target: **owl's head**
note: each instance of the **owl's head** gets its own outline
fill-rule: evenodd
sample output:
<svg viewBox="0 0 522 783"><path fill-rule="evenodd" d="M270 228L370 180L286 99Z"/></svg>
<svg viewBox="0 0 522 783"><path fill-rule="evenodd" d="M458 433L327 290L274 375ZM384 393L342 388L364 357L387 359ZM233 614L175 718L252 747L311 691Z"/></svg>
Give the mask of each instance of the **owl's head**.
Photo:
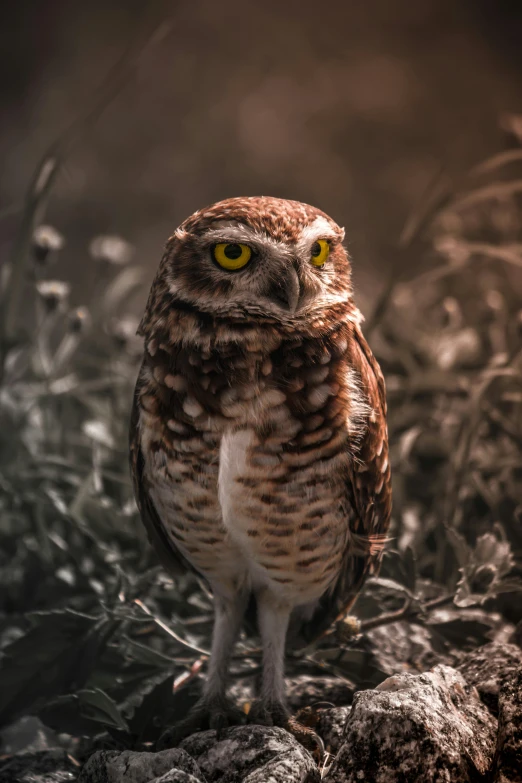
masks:
<svg viewBox="0 0 522 783"><path fill-rule="evenodd" d="M173 305L194 307L215 317L268 319L285 323L308 317L313 313L349 301L351 296L350 263L342 242L345 233L332 219L318 209L299 202L268 197L250 197L225 200L192 214L176 231L169 241L158 275L163 287L163 298L171 296Z"/></svg>

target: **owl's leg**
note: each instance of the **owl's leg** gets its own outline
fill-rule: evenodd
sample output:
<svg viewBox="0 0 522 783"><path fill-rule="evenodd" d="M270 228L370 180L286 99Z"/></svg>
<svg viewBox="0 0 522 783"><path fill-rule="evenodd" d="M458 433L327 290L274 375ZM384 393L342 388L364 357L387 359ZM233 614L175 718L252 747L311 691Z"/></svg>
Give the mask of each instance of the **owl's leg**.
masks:
<svg viewBox="0 0 522 783"><path fill-rule="evenodd" d="M257 594L257 615L263 650L263 667L261 687L258 698L252 705L248 715L249 722L265 725L287 726L289 713L285 704L284 664L285 642L291 610L289 605L280 601L274 593L266 589Z"/></svg>
<svg viewBox="0 0 522 783"><path fill-rule="evenodd" d="M325 750L323 742L313 729L300 723L298 719L291 715L286 705L284 675L284 664L285 642L292 607L282 602L272 593L264 591L257 596L258 624L263 646L263 667L261 688L258 699L253 703L248 714L248 722L258 724L285 728L312 754L319 764L323 758Z"/></svg>
<svg viewBox="0 0 522 783"><path fill-rule="evenodd" d="M235 643L239 634L243 617L248 600L248 593L238 591L225 595L216 593L214 601L215 616L208 675L203 690L203 695L190 710L187 716L165 732L160 738L157 744L158 750L174 746L185 737L199 730L214 729L219 734L232 723L240 723L244 717L243 713L226 698L226 691L228 670Z"/></svg>
<svg viewBox="0 0 522 783"><path fill-rule="evenodd" d="M217 594L215 598L215 616L210 659L207 678L204 688L203 698L209 703L222 702L225 698L229 667L235 643L238 638L243 618L248 601L248 592L239 591L225 597Z"/></svg>

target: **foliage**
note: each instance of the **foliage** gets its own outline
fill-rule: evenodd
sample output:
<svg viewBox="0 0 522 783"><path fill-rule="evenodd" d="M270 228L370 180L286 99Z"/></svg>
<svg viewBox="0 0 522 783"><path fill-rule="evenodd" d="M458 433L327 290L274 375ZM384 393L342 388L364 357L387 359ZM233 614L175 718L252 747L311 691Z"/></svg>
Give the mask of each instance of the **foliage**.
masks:
<svg viewBox="0 0 522 783"><path fill-rule="evenodd" d="M131 264L131 249L120 237L98 237L91 245L92 266L98 289L88 307L69 308L70 283L51 279L52 254L68 251L56 230L34 224L33 216L42 214L50 168L44 159L15 251L24 250L23 275L14 263L3 267L0 411L0 724L4 726L30 713L57 731L77 737L109 732L118 742L135 747L154 741L164 725L187 709L197 696L197 677L206 660L212 617L210 598L190 575L172 584L148 548L132 497L126 451L129 408L141 345L135 337L136 320L126 313L130 297L142 280L141 270ZM521 588L522 518L522 369L520 297L522 257L521 180L515 178L522 152L518 147L482 165L453 193L420 212L408 227L400 250L423 270L409 279L391 282L365 330L387 376L395 503L391 545L378 578L371 579L357 606L358 621L343 622L317 645L289 658L288 673L328 671L359 686L380 681L387 673L363 636L372 629L403 619L426 628L433 651L455 653L487 639L498 625L522 620L522 602L514 597ZM235 660L236 674L246 676L255 669L260 652L244 639ZM16 313L4 305L12 300L25 303Z"/></svg>

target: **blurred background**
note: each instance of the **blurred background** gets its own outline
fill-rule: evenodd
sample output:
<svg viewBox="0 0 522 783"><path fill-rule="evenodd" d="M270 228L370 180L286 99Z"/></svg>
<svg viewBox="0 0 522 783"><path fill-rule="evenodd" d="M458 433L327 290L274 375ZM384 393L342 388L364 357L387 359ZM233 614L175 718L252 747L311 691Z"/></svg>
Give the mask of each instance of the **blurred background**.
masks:
<svg viewBox="0 0 522 783"><path fill-rule="evenodd" d="M86 247L91 236L108 232L121 234L137 248L136 258L152 277L167 237L188 214L204 205L229 196L263 194L299 199L317 205L345 226L364 308L393 266L401 262L392 252L407 215L436 175L442 171L453 178L502 146L502 115L522 111L522 5L504 0L439 0L297 1L183 0L179 2L128 0L79 2L19 0L4 7L0 36L0 158L2 162L0 243L5 247L12 240L24 191L43 152L85 108L121 55L164 18L170 19L170 30L145 56L95 124L77 141L53 190L47 217L67 238L67 251L61 260L81 278L85 273Z"/></svg>

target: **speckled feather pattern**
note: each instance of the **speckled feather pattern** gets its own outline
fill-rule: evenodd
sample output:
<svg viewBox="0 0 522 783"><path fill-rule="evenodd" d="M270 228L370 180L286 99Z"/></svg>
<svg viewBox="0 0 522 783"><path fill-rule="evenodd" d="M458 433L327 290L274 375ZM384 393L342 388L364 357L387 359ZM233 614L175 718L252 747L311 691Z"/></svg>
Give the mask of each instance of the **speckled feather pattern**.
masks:
<svg viewBox="0 0 522 783"><path fill-rule="evenodd" d="M214 592L227 596L239 589L269 589L297 611L300 639L308 640L320 634L353 603L366 575L378 566L389 523L391 500L384 380L361 331L359 314L352 300L349 261L341 243L343 231L321 211L297 202L263 198L228 200L197 212L182 224L169 242L152 289L140 330L145 339L144 359L137 383L131 430L131 457L137 502L150 536L167 568L190 567L205 577ZM204 252L201 240L217 227L242 226L285 258L319 226L332 240L331 266L325 275L299 267L304 287L313 293L313 303L291 317L263 304L263 268L256 273L256 296L244 299L235 288L236 282L204 262L195 271L193 257Z"/></svg>

